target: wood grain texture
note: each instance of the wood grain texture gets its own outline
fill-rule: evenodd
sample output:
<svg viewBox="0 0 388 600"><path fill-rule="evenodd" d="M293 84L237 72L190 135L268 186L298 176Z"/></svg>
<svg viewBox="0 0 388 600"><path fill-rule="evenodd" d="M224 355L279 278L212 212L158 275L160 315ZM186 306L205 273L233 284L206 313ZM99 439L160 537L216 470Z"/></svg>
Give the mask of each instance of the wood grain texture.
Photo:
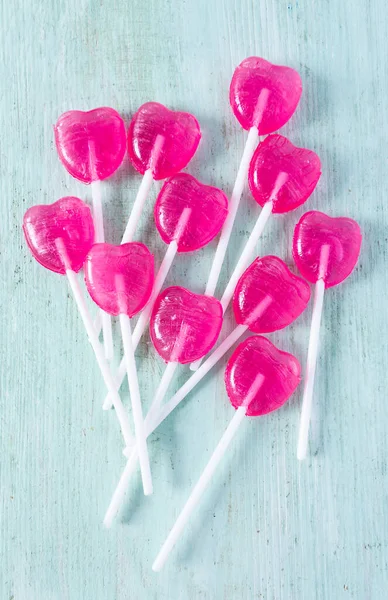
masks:
<svg viewBox="0 0 388 600"><path fill-rule="evenodd" d="M1 520L0 597L5 600L338 600L384 600L388 591L387 550L387 382L387 205L388 71L386 53L388 22L384 0L332 1L290 0L130 0L51 0L1 0L0 123L1 268L0 445ZM312 148L322 157L323 177L308 207L358 219L364 232L362 256L355 273L343 286L330 290L326 297L316 391L311 458L301 465L295 460L301 391L280 412L246 423L167 567L158 577L151 570L151 562L233 413L225 397L221 367L150 438L155 495L144 500L138 475L121 518L110 533L101 528L102 518L124 463L121 437L113 414L100 410L105 390L65 280L40 268L29 255L21 235L22 214L29 206L73 193L90 201L90 190L75 181L61 167L54 148L52 126L61 111L109 105L128 118L143 101L154 100L194 113L202 124L203 142L188 171L230 194L246 136L230 112L227 91L233 69L244 57L255 54L300 70L305 92L295 117L283 130L294 142ZM103 186L107 239L118 243L140 179L127 163ZM210 266L214 245L196 254L177 258L168 280L202 291ZM290 235L304 208L286 217L273 218L257 248L258 253L275 253L291 262ZM247 192L244 196L219 287L225 283L259 211ZM164 368L147 341L138 351L142 395L148 405ZM311 309L289 329L269 337L305 362ZM161 259L165 249L153 230L150 201L138 235ZM182 368L177 384L188 376Z"/></svg>

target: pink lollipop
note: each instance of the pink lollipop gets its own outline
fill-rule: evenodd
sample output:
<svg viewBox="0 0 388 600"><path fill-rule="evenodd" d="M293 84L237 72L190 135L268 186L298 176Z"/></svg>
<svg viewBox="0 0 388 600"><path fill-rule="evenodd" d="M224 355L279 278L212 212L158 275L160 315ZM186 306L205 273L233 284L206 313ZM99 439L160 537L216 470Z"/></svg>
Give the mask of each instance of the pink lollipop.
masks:
<svg viewBox="0 0 388 600"><path fill-rule="evenodd" d="M137 447L141 469L144 493L148 495L152 493L152 482L141 403L137 373L133 347L130 319L144 307L150 297L154 280L154 265L153 256L145 245L137 243L130 243L119 246L115 246L107 244L95 244L87 255L85 263L85 279L88 290L92 298L101 309L112 315L119 315L132 406Z"/></svg>
<svg viewBox="0 0 388 600"><path fill-rule="evenodd" d="M298 361L293 355L280 351L268 339L258 336L254 336L246 340L239 345L229 360L225 372L225 383L230 402L236 411L233 417L189 497L160 551L152 567L154 571L160 571L184 529L190 517L200 500L245 416L261 416L280 408L295 391L300 381L300 366Z"/></svg>
<svg viewBox="0 0 388 600"><path fill-rule="evenodd" d="M297 455L300 460L304 459L307 453L308 435L311 416L313 390L318 348L320 327L323 304L324 290L340 283L350 275L356 265L360 251L362 237L359 225L354 220L347 218L332 218L318 211L311 211L304 214L296 225L293 240L293 253L295 261L301 273L306 279L315 284L315 295L310 334L306 374Z"/></svg>
<svg viewBox="0 0 388 600"><path fill-rule="evenodd" d="M209 352L216 342L222 326L223 314L219 301L211 297L195 294L181 287L169 287L157 299L153 308L150 325L150 331L151 339L157 352L168 364L159 385L149 414L150 420L156 415L164 398L178 364L186 364L203 356Z"/></svg>
<svg viewBox="0 0 388 600"><path fill-rule="evenodd" d="M139 220L153 180L160 180L174 175L187 165L195 153L201 137L199 122L189 113L172 111L161 104L154 102L149 102L142 105L132 118L128 133L128 152L131 161L136 170L143 174L143 179L130 215L123 238L122 243L132 241L137 224Z"/></svg>
<svg viewBox="0 0 388 600"><path fill-rule="evenodd" d="M86 184L91 184L93 207L93 215L97 242L105 242L100 181L110 177L120 166L124 158L126 146L126 136L124 122L118 113L111 108L102 107L86 112L73 110L65 113L60 116L54 128L56 145L60 160L70 174L75 178ZM113 345L111 319L106 313L102 312L101 317L103 326L105 354L108 359L113 358Z"/></svg>
<svg viewBox="0 0 388 600"><path fill-rule="evenodd" d="M155 206L154 213L156 226L164 242L169 245L156 277L152 294L147 305L140 315L133 333L133 347L136 348L147 326L156 299L161 289L177 253L181 253L198 250L211 241L219 232L225 220L227 213L227 198L222 191L214 187L202 184L192 176L187 174L177 174L165 182L158 196ZM119 388L125 376L125 364L123 360L118 371L117 383ZM104 403L104 407L109 407L110 402L108 397ZM173 373L169 370L171 377Z"/></svg>
<svg viewBox="0 0 388 600"><path fill-rule="evenodd" d="M31 208L24 214L23 229L26 240L32 254L37 261L46 268L57 273L66 274L73 294L107 388L111 395L121 426L127 446L132 445L133 439L130 430L128 419L116 389L110 369L104 355L103 349L99 341L84 297L76 274L81 268L94 240L94 230L92 217L89 209L80 199L72 197L65 197L48 206L38 205Z"/></svg>
<svg viewBox="0 0 388 600"><path fill-rule="evenodd" d="M278 257L268 256L254 261L241 278L236 289L233 305L238 326L220 345L167 403L160 407L161 402L169 383L166 372L146 420L146 431L148 435L159 425L248 329L256 333L270 332L283 328L293 322L305 309L310 297L310 288L306 282L290 272L286 265ZM168 311L165 319L165 298L170 299L170 291L166 290L160 297L160 302L155 307L151 322L151 336L158 351L165 359L171 361L166 370L173 367L174 361L172 355L176 346L178 351L174 362L187 362L193 358L197 350L197 357L204 354L212 341L212 346L217 336L218 321L221 317L220 303L211 297L191 295L193 300L178 293L179 305L188 305L187 321L192 312L192 303L199 300L213 310L207 310L206 319L207 323L201 319L197 310L194 319L190 318L190 326L199 333L194 335L191 330L187 333L185 328L180 326L181 321L173 318L176 312L176 297L174 293L173 311ZM122 502L132 473L136 465L136 451L129 459L109 506L103 522L109 527ZM191 351L180 355L181 344L180 333L185 343L184 348ZM190 341L193 335L194 345Z"/></svg>
<svg viewBox="0 0 388 600"><path fill-rule="evenodd" d="M273 65L264 59L256 57L246 58L236 69L231 82L229 98L233 112L243 128L249 130L248 136L229 204L229 212L221 233L205 292L209 296L214 296L235 219L246 179L250 162L260 135L274 132L289 120L297 107L302 91L301 79L298 73L288 67ZM190 367L194 370L199 367L198 363Z"/></svg>
<svg viewBox="0 0 388 600"><path fill-rule="evenodd" d="M231 300L239 278L248 265L254 254L256 245L263 231L269 216L273 213L284 213L294 209L304 203L312 193L321 175L319 157L312 151L294 146L291 142L281 135L269 135L257 148L252 159L249 170L249 184L253 197L263 208L226 287L221 299L221 303L225 312ZM192 370L196 370L201 362L191 365Z"/></svg>

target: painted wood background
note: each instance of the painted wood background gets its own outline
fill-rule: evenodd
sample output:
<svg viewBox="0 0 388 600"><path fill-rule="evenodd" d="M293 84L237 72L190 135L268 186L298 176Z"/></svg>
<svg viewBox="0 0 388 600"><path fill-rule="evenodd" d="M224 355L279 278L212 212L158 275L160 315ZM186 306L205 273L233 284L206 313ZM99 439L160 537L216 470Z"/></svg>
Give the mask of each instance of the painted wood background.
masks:
<svg viewBox="0 0 388 600"><path fill-rule="evenodd" d="M240 0L98 0L1 1L0 128L1 269L0 288L1 312L0 474L1 484L1 600L339 600L384 600L388 593L387 556L387 424L387 216L388 69L387 64L388 19L384 0ZM295 117L283 130L294 142L314 149L322 157L323 177L308 206L336 215L350 215L359 221L365 233L361 259L353 276L343 285L327 292L315 399L316 405L310 458L302 465L295 458L301 391L279 412L246 423L180 544L160 576L150 571L153 559L233 412L225 397L221 366L152 437L150 443L156 495L144 500L137 476L122 516L110 533L102 529L102 518L124 462L121 437L113 414L101 411L104 388L65 279L44 271L30 256L22 238L21 223L24 210L36 203L47 203L69 193L90 200L90 191L72 179L59 163L53 143L53 123L64 110L109 105L120 111L127 120L140 104L150 99L193 112L202 124L203 142L188 171L230 194L245 138L228 106L228 86L234 68L244 57L255 54L300 70L305 92ZM127 162L103 188L108 240L118 242L140 179ZM213 246L194 255L178 257L168 280L202 291L211 264ZM290 236L303 208L290 215L272 219L256 252L275 253L291 262ZM220 292L252 227L258 208L246 191L222 276ZM150 401L164 367L147 340L137 352L145 405ZM270 338L305 363L311 307L296 324ZM161 259L164 249L151 221L151 200L138 235ZM188 374L182 369L179 382Z"/></svg>

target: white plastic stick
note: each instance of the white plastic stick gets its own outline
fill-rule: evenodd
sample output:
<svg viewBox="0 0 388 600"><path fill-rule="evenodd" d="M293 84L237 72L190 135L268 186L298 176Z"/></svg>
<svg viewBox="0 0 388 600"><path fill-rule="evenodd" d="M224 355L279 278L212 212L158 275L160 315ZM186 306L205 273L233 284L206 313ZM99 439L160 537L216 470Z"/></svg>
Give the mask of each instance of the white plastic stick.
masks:
<svg viewBox="0 0 388 600"><path fill-rule="evenodd" d="M246 407L239 407L236 411L230 423L217 446L184 507L170 532L157 557L152 566L153 571L157 572L161 570L181 534L193 511L199 502L211 479L217 467L220 462L243 420L246 414Z"/></svg>
<svg viewBox="0 0 388 600"><path fill-rule="evenodd" d="M92 198L93 206L93 217L95 229L95 241L102 244L105 240L104 232L103 215L101 197L101 182L97 180L91 183ZM105 356L108 361L112 360L114 351L113 347L112 324L110 315L101 309L100 308L103 336L103 340L104 344Z"/></svg>
<svg viewBox="0 0 388 600"><path fill-rule="evenodd" d="M250 236L243 250L235 268L231 276L221 299L221 303L224 313L228 307L239 279L247 267L254 253L257 242L261 235L269 218L272 213L272 208L273 204L271 201L266 203L262 209Z"/></svg>
<svg viewBox="0 0 388 600"><path fill-rule="evenodd" d="M145 495L150 495L153 491L152 481L149 458L146 440L146 435L143 417L138 378L132 341L130 318L124 313L119 315L127 372L128 382L130 393L135 431L136 443L139 459L143 485L143 490Z"/></svg>
<svg viewBox="0 0 388 600"><path fill-rule="evenodd" d="M175 239L169 244L166 253L156 276L152 293L150 298L147 304L141 313L134 329L132 340L134 351L135 351L142 336L148 324L154 304L160 292L171 267L177 252L178 246L177 241L186 226L191 213L191 209L185 207L178 222L174 236ZM117 389L119 389L124 379L126 370L124 358L120 364L116 377ZM103 404L104 409L109 409L111 406L111 400L108 393Z"/></svg>
<svg viewBox="0 0 388 600"><path fill-rule="evenodd" d="M233 227L246 180L250 162L252 158L254 151L259 141L259 134L258 129L254 126L249 131L245 146L233 189L228 208L228 214L222 229L209 276L205 291L205 295L210 296L214 296Z"/></svg>
<svg viewBox="0 0 388 600"><path fill-rule="evenodd" d="M131 211L121 243L124 244L132 241L137 226L139 221L153 181L152 169L147 169L144 174L140 185Z"/></svg>
<svg viewBox="0 0 388 600"><path fill-rule="evenodd" d="M147 198L153 181L153 167L160 154L164 140L163 136L159 135L156 138L151 158L150 166L145 172L134 203L126 227L121 244L133 241L134 234L142 213Z"/></svg>
<svg viewBox="0 0 388 600"><path fill-rule="evenodd" d="M297 454L298 460L305 460L307 453L309 427L311 418L314 383L319 342L320 327L323 305L325 286L325 277L329 253L329 245L324 245L321 250L319 277L315 286L314 305L313 309L310 333L304 391L303 395Z"/></svg>
<svg viewBox="0 0 388 600"><path fill-rule="evenodd" d="M155 418L159 411L170 384L172 380L176 370L179 364L178 362L169 362L166 367L157 389L156 393L151 406L148 412L147 417L147 422L151 422ZM148 429L151 427L147 427L147 431Z"/></svg>
<svg viewBox="0 0 388 600"><path fill-rule="evenodd" d="M159 572L164 565L169 555L182 533L193 511L196 507L209 484L217 468L243 420L246 414L249 404L259 389L262 384L264 377L260 374L256 378L248 392L247 398L243 405L238 408L223 435L187 501L161 549L152 567L155 572Z"/></svg>
<svg viewBox="0 0 388 600"><path fill-rule="evenodd" d="M115 387L112 375L108 364L105 358L103 348L98 339L93 323L92 317L89 311L78 280L76 273L71 269L66 249L62 239L58 238L56 242L57 249L63 261L70 286L87 333L90 342L95 354L100 370L109 393L112 394L113 402L125 441L127 447L132 447L134 440L130 428L129 420L121 401L120 397Z"/></svg>

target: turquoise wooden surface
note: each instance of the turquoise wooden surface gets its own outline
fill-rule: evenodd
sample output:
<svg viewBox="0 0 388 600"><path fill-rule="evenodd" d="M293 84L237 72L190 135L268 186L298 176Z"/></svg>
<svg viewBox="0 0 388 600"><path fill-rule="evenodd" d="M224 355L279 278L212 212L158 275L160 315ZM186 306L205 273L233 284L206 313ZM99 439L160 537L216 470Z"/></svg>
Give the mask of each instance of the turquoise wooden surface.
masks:
<svg viewBox="0 0 388 600"><path fill-rule="evenodd" d="M242 600L383 599L387 597L387 342L387 203L386 199L388 86L386 49L388 24L384 0L331 1L289 0L211 0L52 1L3 0L1 7L0 179L1 201L1 389L0 400L1 522L1 600ZM124 464L121 438L114 416L100 410L105 390L65 280L43 270L29 255L21 234L22 215L29 206L73 193L90 201L90 191L70 178L59 163L53 143L52 125L60 113L71 108L87 109L102 105L114 106L127 119L142 102L153 99L195 113L201 124L204 139L188 171L230 194L245 137L228 107L228 86L234 67L245 57L254 54L298 68L304 81L304 94L296 115L283 131L296 143L315 149L322 157L323 177L308 207L358 219L364 231L362 256L354 275L343 285L327 292L315 397L316 407L309 460L299 465L295 457L301 396L301 389L281 411L245 425L170 561L160 576L151 572L151 564L185 500L232 415L224 390L221 367L150 438L155 495L144 500L137 475L120 519L109 533L101 527L103 515ZM140 178L127 163L103 186L107 239L118 242ZM215 245L194 255L178 257L168 280L203 290ZM290 235L304 208L290 215L272 219L256 251L276 254L290 261ZM220 291L252 227L258 208L246 191L222 275ZM144 402L148 405L164 367L147 340L137 352ZM270 338L305 362L311 308L290 328ZM152 200L139 230L139 238L149 244L160 260L164 250L150 218ZM183 382L188 373L182 370L178 381Z"/></svg>

